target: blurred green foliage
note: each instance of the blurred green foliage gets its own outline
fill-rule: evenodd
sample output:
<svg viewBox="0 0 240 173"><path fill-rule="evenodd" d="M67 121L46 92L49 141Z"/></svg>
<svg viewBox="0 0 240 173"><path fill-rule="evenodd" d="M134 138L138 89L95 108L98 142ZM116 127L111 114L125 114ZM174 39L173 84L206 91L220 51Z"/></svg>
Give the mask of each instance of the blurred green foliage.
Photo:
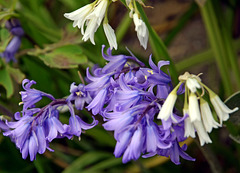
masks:
<svg viewBox="0 0 240 173"><path fill-rule="evenodd" d="M0 91L1 95L0 102L0 114L7 114L12 117L14 112L22 110L18 105L20 98L18 93L21 89L20 83L24 77L37 81L35 88L52 94L56 98L61 98L69 95L69 87L72 82L81 83L78 72L84 77L86 67L91 67L96 63L102 66L105 62L101 55L101 48L103 44L107 45L107 41L101 26L95 34L95 46L88 43L82 43L80 31L76 28L72 28L72 22L64 18L63 14L77 9L84 5L88 4L91 0L0 0L0 53L4 50L11 39L10 33L4 27L5 20L15 17L19 19L26 35L22 38L22 46L16 57L18 62L7 64L0 58ZM82 135L82 139L64 140L56 140L49 146L55 150L53 153L48 151L42 155L38 155L36 160L33 162L21 159L21 155L9 138L0 136L0 173L21 172L25 173L30 172L48 173L55 172L73 173L78 172L86 173L107 172L111 173L132 172L131 170L138 172L204 172L209 172L208 164L196 146L196 144L192 144L187 152L198 160L195 162L183 161L181 166L177 166L172 163L168 163L162 164L160 157L154 157L156 164L146 164L147 159L140 159L139 161L122 164L121 158L114 158L113 154L115 142L112 133L105 131L100 125ZM175 82L177 81L177 74L191 67L214 62L214 56L221 68L220 72L225 76L219 87L223 92L225 96L235 91L239 90L239 76L237 66L236 51L240 49L239 39L234 41L231 36L232 30L230 29L233 24L234 16L233 14L237 8L237 0L226 3L226 1L218 2L216 6L209 5L210 1L204 6L199 9L195 3L192 3L187 11L179 20L177 25L168 33L165 40L162 40L151 26L144 12L144 8L138 5L139 10L150 32L150 40L151 50L156 61L163 59L172 61L167 50L168 46L195 14L202 14L206 29L209 34L211 48L203 51L198 54L170 66L170 72L173 77ZM224 172L240 172L240 145L232 140L228 137L228 132L218 133L221 130L216 130L210 135L214 142L209 145L220 162ZM128 11L121 13L121 19L115 29L119 44L119 49L113 53L124 53L129 54L122 43L128 31L131 27L131 21L128 17ZM131 51L144 62L148 61L134 48L129 47ZM240 135L239 128L236 132L234 125L227 124L234 136ZM117 2L118 7L113 8L118 12L112 13L115 14L125 8L120 2ZM85 110L79 113L91 117ZM222 4L228 13L222 13ZM238 80L233 80L230 74L234 74ZM225 29L224 26L227 21L231 21ZM222 64L221 60L225 58L226 64ZM47 101L44 101L39 104L45 105ZM110 19L114 22L115 18L111 16ZM9 111L3 112L3 107ZM66 121L63 116L62 121ZM144 2L148 4L149 0Z"/></svg>

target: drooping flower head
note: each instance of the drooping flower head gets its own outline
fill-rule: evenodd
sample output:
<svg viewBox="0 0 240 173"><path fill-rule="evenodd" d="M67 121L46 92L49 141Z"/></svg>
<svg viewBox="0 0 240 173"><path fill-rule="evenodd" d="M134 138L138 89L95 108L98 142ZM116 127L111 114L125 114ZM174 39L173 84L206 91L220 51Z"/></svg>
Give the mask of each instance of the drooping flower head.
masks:
<svg viewBox="0 0 240 173"><path fill-rule="evenodd" d="M95 45L94 36L95 33L103 21L103 28L111 49L117 49L118 46L115 33L113 29L109 24L107 16L108 8L111 3L117 1L115 0L96 0L92 3L86 5L70 13L65 13L64 16L65 17L73 21L73 27L77 26L80 30L81 28L81 33L83 36L82 40L86 41L90 39L91 43ZM137 1L142 5L146 7L142 1L141 0L127 0L126 3L127 6L130 10L130 15L128 15L132 18L135 25L135 30L141 46L143 46L145 50L147 47L148 40L149 34L147 27L144 21L143 21L139 12L137 9L136 2ZM85 28L86 25L86 30Z"/></svg>
<svg viewBox="0 0 240 173"><path fill-rule="evenodd" d="M19 20L15 19L12 19L8 20L5 24L5 26L11 33L12 34L15 36L20 36L20 37L24 35L24 31L23 28L22 28L20 23Z"/></svg>
<svg viewBox="0 0 240 173"><path fill-rule="evenodd" d="M103 52L103 57L109 62L102 68L95 68L91 76L88 68L87 73L87 78L89 82L84 89L90 93L92 100L86 108L91 111L94 115L99 114L104 118L105 122L102 126L107 130L114 131L114 136L117 141L114 152L115 157L122 157L123 164L131 160L137 160L139 157L158 154L166 157L170 156L177 165L179 162L179 156L189 160L194 160L183 151L187 148L175 147L180 145L177 143L185 140L184 133L184 119L177 115L177 112L173 112L174 122L170 118L165 121L160 122L155 119L162 106L163 101L171 91L171 77L161 70L161 67L170 63L166 61L160 61L157 67L153 62L150 55L149 61L150 67L149 69L131 53L131 56L121 55L112 55L109 49L105 55ZM176 157L173 153L175 152L179 153Z"/></svg>
<svg viewBox="0 0 240 173"><path fill-rule="evenodd" d="M21 45L21 38L24 34L24 32L21 26L19 21L16 19L11 19L7 21L5 25L6 25L6 28L10 31L13 36L13 37L9 43L4 51L5 52L0 53L0 57L4 58L7 61L5 62L16 61L15 56L15 55L19 49Z"/></svg>
<svg viewBox="0 0 240 173"><path fill-rule="evenodd" d="M42 154L47 150L54 151L49 148L49 143L55 140L53 139L66 137L70 139L74 136L80 137L83 130L89 129L95 126L99 122L94 119L92 125L85 122L77 115L75 115L73 104L76 104L77 109L81 109L85 102L89 102L87 95L84 90L84 86L80 85L76 86L72 83L70 91L71 93L68 99L55 99L52 95L35 89L29 88L37 82L26 79L22 82L23 87L25 91L20 92L22 97L23 111L15 113L15 122L7 122L6 124L9 129L5 130L4 135L9 136L19 149L22 154L22 158L26 159L29 154L31 162L35 159L37 153ZM66 106L70 113L69 124L63 124L59 119L60 111L63 106ZM52 101L47 105L41 108L35 108L35 103L39 102L43 97L48 97ZM83 98L84 99L79 101L79 98ZM78 94L75 92L81 92Z"/></svg>
<svg viewBox="0 0 240 173"><path fill-rule="evenodd" d="M222 121L226 121L229 117L229 114L234 112L238 110L237 107L231 110L226 106L214 92L201 82L200 77L187 72L183 75L179 76L180 83L172 91L167 98L162 107L157 118L165 120L169 118L172 113L175 102L177 98L176 92L181 84L185 84L185 99L183 111L185 119L185 131L184 136L186 137L190 136L195 138L195 129L199 137L201 145L212 142L208 134L212 131L212 128L217 128L222 126ZM207 100L203 96L207 94L218 116L218 120L213 117L212 111Z"/></svg>
<svg viewBox="0 0 240 173"><path fill-rule="evenodd" d="M135 26L135 31L137 32L137 36L139 41L142 47L143 45L144 49L147 49L147 45L148 41L149 33L145 23L140 17L138 13L134 13L133 15L133 19Z"/></svg>
<svg viewBox="0 0 240 173"><path fill-rule="evenodd" d="M143 46L144 49L147 49L147 45L148 41L149 33L148 29L144 21L143 21L139 12L136 5L136 1L137 1L142 5L145 7L146 7L144 3L140 0L127 0L126 3L128 7L130 10L129 16L132 18L135 26L135 31L137 32L137 36L141 46Z"/></svg>
<svg viewBox="0 0 240 173"><path fill-rule="evenodd" d="M33 80L24 79L22 82L22 86L25 91L20 91L22 102L19 103L19 105L23 104L23 110L28 110L26 109L35 107L35 103L39 102L42 98L43 97L47 97L51 99L51 100L55 100L55 98L51 95L43 92L39 90L33 89L30 87L34 84L36 84L37 83Z"/></svg>
<svg viewBox="0 0 240 173"><path fill-rule="evenodd" d="M68 102L74 102L75 107L77 108L75 109L82 110L86 102L88 105L92 99L89 93L90 92L85 91L85 85L83 84L79 84L77 87L75 84L75 82L71 84L70 89L70 93L71 93L67 99Z"/></svg>
<svg viewBox="0 0 240 173"><path fill-rule="evenodd" d="M65 13L64 16L69 19L74 21L73 26L74 27L78 26L79 30L80 29L83 36L82 40L87 41L89 38L91 42L95 45L94 36L95 33L102 22L102 21L104 17L103 27L108 41L111 48L112 49L113 48L117 49L117 44L116 37L114 31L108 22L107 15L108 7L113 0L96 0L92 3L87 5L77 10L70 13ZM85 25L87 26L85 30L84 31Z"/></svg>

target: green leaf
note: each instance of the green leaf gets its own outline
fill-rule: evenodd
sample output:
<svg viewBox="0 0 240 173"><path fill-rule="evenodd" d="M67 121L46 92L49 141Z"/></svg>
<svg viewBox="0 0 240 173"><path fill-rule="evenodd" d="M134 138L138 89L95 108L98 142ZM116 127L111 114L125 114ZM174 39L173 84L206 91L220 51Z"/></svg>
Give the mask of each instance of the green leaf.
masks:
<svg viewBox="0 0 240 173"><path fill-rule="evenodd" d="M94 164L94 163L103 159L111 157L111 154L104 152L88 152L77 159L69 166L63 171L63 173L67 173L80 172L82 170L84 170L84 168L92 164Z"/></svg>
<svg viewBox="0 0 240 173"><path fill-rule="evenodd" d="M24 75L19 69L10 67L11 66L7 66L6 69L11 76L16 82L20 84L25 77L25 73Z"/></svg>
<svg viewBox="0 0 240 173"><path fill-rule="evenodd" d="M230 120L225 123L226 124L228 129L230 133L229 137L236 142L240 144L240 109L239 110L231 114L229 119ZM236 107L240 108L240 95L240 91L239 91L235 93L226 100L225 103L230 109L232 109Z"/></svg>
<svg viewBox="0 0 240 173"><path fill-rule="evenodd" d="M10 33L9 32L6 28L2 28L0 31L0 40L3 41L9 38L10 37Z"/></svg>
<svg viewBox="0 0 240 173"><path fill-rule="evenodd" d="M47 65L54 68L66 69L73 68L77 68L79 64L82 64L87 63L87 57L82 53L82 49L79 47L75 45L65 45L67 46L63 46L56 49L51 52L45 54L39 55L39 58Z"/></svg>
<svg viewBox="0 0 240 173"><path fill-rule="evenodd" d="M90 130L88 130L86 134L94 138L98 143L98 144L102 144L103 146L107 146L114 147L115 143L116 143L113 137L114 136L112 136L108 133L106 133L106 131L99 127L96 127Z"/></svg>
<svg viewBox="0 0 240 173"><path fill-rule="evenodd" d="M102 171L105 172L107 172L103 170L108 169L114 167L118 165L122 165L122 159L120 158L112 158L105 160L93 166L86 170L80 172L83 173L94 173Z"/></svg>
<svg viewBox="0 0 240 173"><path fill-rule="evenodd" d="M3 11L1 12L0 13L0 20L6 19L7 20L10 18L19 16L15 13L11 11Z"/></svg>
<svg viewBox="0 0 240 173"><path fill-rule="evenodd" d="M2 85L6 90L7 94L7 98L9 98L13 95L14 91L13 85L10 75L7 70L8 69L4 68L0 70L0 85Z"/></svg>
<svg viewBox="0 0 240 173"><path fill-rule="evenodd" d="M11 39L10 34L8 30L4 28L3 27L0 31L0 52L3 52L7 46Z"/></svg>
<svg viewBox="0 0 240 173"><path fill-rule="evenodd" d="M203 7L205 4L207 0L195 0L197 4L201 7Z"/></svg>
<svg viewBox="0 0 240 173"><path fill-rule="evenodd" d="M229 136L231 139L239 144L240 144L240 135L234 136L231 134Z"/></svg>
<svg viewBox="0 0 240 173"><path fill-rule="evenodd" d="M205 27L207 32L211 48L212 48L215 58L217 65L218 66L225 92L226 95L230 95L232 92L230 73L229 62L223 37L221 30L216 14L214 10L214 5L212 1L207 1L204 7L200 8L203 21L205 23Z"/></svg>
<svg viewBox="0 0 240 173"><path fill-rule="evenodd" d="M117 42L120 43L124 37L128 30L132 22L132 19L130 18L128 13L126 13L122 19L120 24L118 26L116 30L116 32Z"/></svg>
<svg viewBox="0 0 240 173"><path fill-rule="evenodd" d="M51 19L49 14L47 14L46 10L43 9L43 8L41 5L38 10L39 11L41 11L41 15L37 16L37 14L32 10L26 7L24 8L23 6L23 10L19 11L21 18L25 19L25 24L23 21L23 25L24 24L30 28L31 28L32 31L29 33L27 34L31 34L33 32L39 33L52 42L54 42L58 41L61 37L61 33L60 29L56 27L54 23L52 23L52 19ZM42 15L43 13L46 19L42 19ZM45 14L44 14L44 10L45 12ZM41 39L40 37L39 39Z"/></svg>
<svg viewBox="0 0 240 173"><path fill-rule="evenodd" d="M230 109L232 109L236 107L238 107L239 108L238 111L235 112L231 114L230 118L229 119L233 124L240 125L240 95L240 91L239 91L235 93L226 100L225 103Z"/></svg>

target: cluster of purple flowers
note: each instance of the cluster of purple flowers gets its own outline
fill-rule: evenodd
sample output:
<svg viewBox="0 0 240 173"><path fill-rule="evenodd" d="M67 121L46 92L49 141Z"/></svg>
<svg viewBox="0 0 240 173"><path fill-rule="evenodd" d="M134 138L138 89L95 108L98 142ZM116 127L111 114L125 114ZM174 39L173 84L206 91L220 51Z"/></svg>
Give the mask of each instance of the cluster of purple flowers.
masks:
<svg viewBox="0 0 240 173"><path fill-rule="evenodd" d="M19 49L21 45L21 38L24 34L24 31L21 26L19 21L16 19L11 19L7 21L5 25L6 27L10 32L13 36L13 37L7 46L4 52L0 53L0 57L4 58L6 61L7 62L14 61L14 62L16 61L15 56L16 53Z"/></svg>
<svg viewBox="0 0 240 173"><path fill-rule="evenodd" d="M16 145L18 149L19 148L23 158L26 159L29 154L31 162L35 159L37 153L42 154L44 153L46 149L53 151L49 146L49 144L53 139L66 137L70 139L74 136L80 137L83 130L89 129L95 126L99 122L93 118L93 124L88 124L82 120L79 116L75 114L72 102L74 101L77 102L77 98L71 94L67 99L56 99L51 95L35 89L32 89L31 86L37 82L33 81L30 81L26 78L22 83L23 87L25 91L20 92L22 100L19 104L23 104L23 111L15 113L14 117L16 121L12 122L6 122L6 125L10 128L4 132L4 136L9 136ZM69 119L69 124L62 124L59 119L59 111L63 106L67 106L71 115ZM35 104L40 101L44 97L48 97L51 101L49 104L42 108L36 108ZM74 89L71 87L71 91Z"/></svg>
<svg viewBox="0 0 240 173"><path fill-rule="evenodd" d="M51 95L30 87L36 83L27 79L23 80L23 87L25 91L20 92L22 97L23 111L15 113L16 122L7 122L9 129L3 135L10 136L20 150L24 159L30 154L30 160L34 160L37 153L43 154L46 149L53 151L49 148L49 144L53 139L66 137L71 139L74 135L80 137L82 130L86 130L95 126L98 122L93 118L93 124L86 124L80 117L75 114L73 104L77 110L81 110L85 107L95 115L99 114L103 117L104 121L103 127L109 131L114 131L114 137L117 141L114 153L115 157L123 157L122 161L125 163L131 160L137 160L141 156L145 158L157 155L169 157L176 164L180 164L180 157L191 161L195 160L186 153L187 145L180 147L179 143L187 139L184 136L184 121L185 117L180 116L174 109L171 117L166 120L156 120L156 117L161 109L164 101L172 90L171 77L161 70L162 66L168 65L169 61L160 61L157 66L153 62L150 55L149 62L150 68L146 66L140 61L130 52L132 56L120 55L112 55L110 49L107 50L107 54L104 54L104 45L102 51L103 58L109 62L102 68L95 66L91 71L87 69L86 79L88 83L87 85L81 84L77 85L73 82L70 88L70 96L66 99L56 99ZM67 107L70 113L69 124L62 124L59 120L59 111L63 106ZM35 104L40 101L44 96L52 100L49 104L42 108L36 108ZM183 92L179 88L178 93Z"/></svg>
<svg viewBox="0 0 240 173"><path fill-rule="evenodd" d="M185 141L184 132L184 121L185 117L178 116L174 109L172 117L165 121L155 120L157 115L159 112L164 101L172 90L171 79L169 75L161 71L161 67L169 64L169 61L160 61L157 67L153 62L150 55L149 62L150 68L147 67L133 55L132 56L118 55L112 55L110 49L108 49L107 54L104 54L104 45L102 51L103 57L109 62L102 68L94 68L91 75L88 68L87 71L87 79L90 83L84 87L84 91L87 91L93 99L86 108L90 111L91 110L94 115L99 114L104 118L105 122L102 126L107 130L114 131L114 136L117 142L114 153L115 157L119 157L123 156L123 164L131 160L137 160L142 154L142 157L150 157L157 154L163 156L170 157L175 164L180 164L179 157L189 160L195 160L184 152L187 148L186 144L180 147L179 142Z"/></svg>

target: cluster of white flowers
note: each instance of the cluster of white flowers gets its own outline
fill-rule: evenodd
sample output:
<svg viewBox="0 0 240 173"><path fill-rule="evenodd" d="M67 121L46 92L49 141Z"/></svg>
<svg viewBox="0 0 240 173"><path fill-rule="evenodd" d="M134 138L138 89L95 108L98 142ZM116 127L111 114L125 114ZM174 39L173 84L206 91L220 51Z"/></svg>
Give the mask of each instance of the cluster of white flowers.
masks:
<svg viewBox="0 0 240 173"><path fill-rule="evenodd" d="M84 6L77 10L70 13L65 13L64 16L69 19L73 21L73 27L79 26L77 27L80 29L83 36L82 40L87 41L89 38L91 42L95 45L94 36L95 33L102 22L103 21L103 28L111 49L113 48L117 49L117 42L115 33L112 27L109 25L107 17L108 6L109 6L111 2L115 2L117 0L96 0L92 3ZM149 34L146 25L141 18L139 13L137 9L135 0L126 0L126 3L130 10L130 17L134 19L133 20L135 25L135 31L137 32L137 36L139 40L141 45L146 49L147 48L148 38ZM85 26L86 24L86 28L85 30Z"/></svg>
<svg viewBox="0 0 240 173"><path fill-rule="evenodd" d="M141 45L142 46L143 46L145 50L147 47L148 40L149 34L149 32L145 23L141 18L136 6L136 0L130 0L126 0L126 3L130 10L129 16L134 19L133 20L135 25L135 31L137 32L137 36ZM142 1L141 0L137 0L137 1L143 5L144 5Z"/></svg>
<svg viewBox="0 0 240 173"><path fill-rule="evenodd" d="M116 37L114 31L110 25L109 26L106 13L110 3L115 1L109 0L97 0L92 3L85 6L77 10L70 13L65 13L64 16L69 19L74 21L73 26L74 27L78 26L79 30L80 29L83 36L82 40L87 41L89 38L91 42L95 45L94 36L95 33L102 22L103 18L105 17L103 24L104 31L108 40L111 49L113 48L117 49L117 44ZM85 30L84 29L85 25L87 26Z"/></svg>
<svg viewBox="0 0 240 173"><path fill-rule="evenodd" d="M201 145L212 142L208 134L212 131L213 128L217 128L222 126L222 122L227 120L229 118L229 114L234 112L238 110L238 108L230 109L222 102L218 95L217 95L205 85L201 81L201 79L197 76L187 72L183 75L179 76L180 83L174 88L165 101L159 113L158 118L160 119L167 120L172 117L173 120L172 114L173 108L177 99L177 90L179 89L180 85L185 84L185 100L184 104L183 113L185 117L184 123L185 127L185 137L191 137L195 138L195 131L197 132ZM217 115L218 116L214 118L212 111L207 100L203 96L208 93L211 103Z"/></svg>

